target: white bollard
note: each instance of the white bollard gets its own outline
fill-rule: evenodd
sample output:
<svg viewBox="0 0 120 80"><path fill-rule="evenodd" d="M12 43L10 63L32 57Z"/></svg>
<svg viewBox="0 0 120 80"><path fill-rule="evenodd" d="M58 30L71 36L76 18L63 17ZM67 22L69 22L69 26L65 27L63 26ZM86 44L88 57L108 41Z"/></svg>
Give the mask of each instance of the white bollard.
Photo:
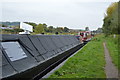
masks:
<svg viewBox="0 0 120 80"><path fill-rule="evenodd" d="M116 35L114 33L114 38L116 38Z"/></svg>

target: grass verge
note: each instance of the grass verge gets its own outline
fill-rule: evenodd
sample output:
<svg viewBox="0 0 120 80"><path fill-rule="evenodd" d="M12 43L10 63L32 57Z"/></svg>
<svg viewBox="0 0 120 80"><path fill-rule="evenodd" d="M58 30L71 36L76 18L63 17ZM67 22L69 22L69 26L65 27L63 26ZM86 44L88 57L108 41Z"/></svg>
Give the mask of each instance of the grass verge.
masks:
<svg viewBox="0 0 120 80"><path fill-rule="evenodd" d="M103 42L103 36L100 35L100 36L95 37L92 41L87 44L84 48L72 57L69 59L68 60L62 67L57 70L51 75L50 76L49 78L105 78L106 76L105 77L104 67L105 63L104 54Z"/></svg>

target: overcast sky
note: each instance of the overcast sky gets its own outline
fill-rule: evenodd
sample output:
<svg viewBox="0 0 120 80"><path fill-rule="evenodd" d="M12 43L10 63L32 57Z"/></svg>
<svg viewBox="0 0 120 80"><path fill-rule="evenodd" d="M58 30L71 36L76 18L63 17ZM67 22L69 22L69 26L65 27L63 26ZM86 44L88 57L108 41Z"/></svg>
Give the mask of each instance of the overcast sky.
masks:
<svg viewBox="0 0 120 80"><path fill-rule="evenodd" d="M5 0L3 1L2 2L2 7L0 3L0 7L2 14L2 16L0 12L0 14L2 17L1 19L0 17L0 21L23 21L32 22L41 23L45 23L50 26L51 25L55 27L65 27L65 26L71 29L85 29L86 25L87 26L91 29L89 30L94 30L98 28L98 27L102 27L103 22L104 14L105 13L108 6L113 2L119 1L117 0L83 0L85 1L81 0Z"/></svg>

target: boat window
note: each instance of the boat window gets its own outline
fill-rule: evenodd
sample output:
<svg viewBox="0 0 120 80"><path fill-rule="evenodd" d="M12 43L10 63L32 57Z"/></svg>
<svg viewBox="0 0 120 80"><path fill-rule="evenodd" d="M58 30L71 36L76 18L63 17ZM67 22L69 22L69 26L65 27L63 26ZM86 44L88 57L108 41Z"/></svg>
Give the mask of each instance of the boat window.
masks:
<svg viewBox="0 0 120 80"><path fill-rule="evenodd" d="M23 50L18 42L17 41L15 42L1 42L1 44L7 54L11 61L14 61L22 59L26 57L27 57L27 56Z"/></svg>

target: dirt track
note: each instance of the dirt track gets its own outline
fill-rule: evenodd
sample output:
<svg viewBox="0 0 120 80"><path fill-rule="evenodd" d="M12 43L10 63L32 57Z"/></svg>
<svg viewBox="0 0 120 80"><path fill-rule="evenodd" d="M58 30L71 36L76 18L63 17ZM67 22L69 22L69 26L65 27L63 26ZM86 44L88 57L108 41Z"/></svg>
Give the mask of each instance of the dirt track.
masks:
<svg viewBox="0 0 120 80"><path fill-rule="evenodd" d="M106 43L103 43L105 55L106 65L105 66L105 70L107 78L118 78L118 70L112 62L112 60L109 54L109 52L106 46Z"/></svg>

